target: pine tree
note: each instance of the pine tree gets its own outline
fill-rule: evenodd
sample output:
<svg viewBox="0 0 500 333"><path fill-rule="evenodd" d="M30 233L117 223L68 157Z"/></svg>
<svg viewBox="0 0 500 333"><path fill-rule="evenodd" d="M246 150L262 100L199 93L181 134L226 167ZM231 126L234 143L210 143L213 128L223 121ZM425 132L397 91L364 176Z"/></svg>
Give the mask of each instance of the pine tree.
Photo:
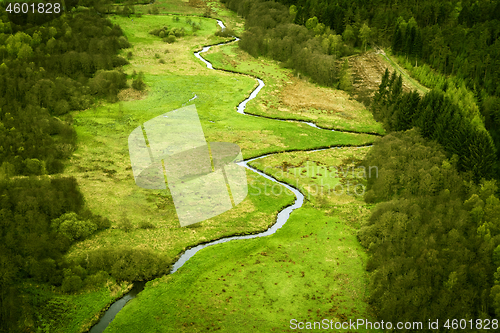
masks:
<svg viewBox="0 0 500 333"><path fill-rule="evenodd" d="M394 54L396 54L400 52L402 50L403 46L403 37L400 29L397 25L395 33L393 37L392 44L392 50Z"/></svg>

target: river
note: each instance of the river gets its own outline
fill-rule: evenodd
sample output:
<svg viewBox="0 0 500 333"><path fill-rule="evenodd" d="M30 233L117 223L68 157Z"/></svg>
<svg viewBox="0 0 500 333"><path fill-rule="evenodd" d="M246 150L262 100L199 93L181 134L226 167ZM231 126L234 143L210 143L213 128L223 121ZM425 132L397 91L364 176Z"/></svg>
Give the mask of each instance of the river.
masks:
<svg viewBox="0 0 500 333"><path fill-rule="evenodd" d="M275 224L265 231L257 234L227 237L203 244L187 249L173 265L170 274L174 273L188 261L193 256L200 250L211 245L223 243L238 239L248 239L266 236L273 234L287 222L293 210L300 208L303 204L304 200L304 195L299 191L291 186L276 179L248 165L249 162L272 155L268 154L239 162L238 164L254 172L271 181L279 184L290 190L296 197L294 204L286 207L278 213L277 219ZM116 301L111 305L97 324L92 327L89 333L102 333L120 310L144 288L145 282L134 282L134 288L120 299ZM247 103L256 97L265 84L260 78L256 78L258 85L245 100L240 103L237 108L237 112L245 115L259 117L259 116L248 114L244 112ZM240 40L236 37L231 41L222 43L211 46L205 46L199 51L194 53L195 57L204 63L209 69L218 70L213 68L212 64L201 56L200 54L208 51L211 47L215 46L226 45ZM298 121L322 130L329 130L321 128L310 122L302 121ZM221 20L217 20L218 25L223 29L226 29ZM332 148L323 148L312 151L317 151ZM275 121L287 121L278 119Z"/></svg>

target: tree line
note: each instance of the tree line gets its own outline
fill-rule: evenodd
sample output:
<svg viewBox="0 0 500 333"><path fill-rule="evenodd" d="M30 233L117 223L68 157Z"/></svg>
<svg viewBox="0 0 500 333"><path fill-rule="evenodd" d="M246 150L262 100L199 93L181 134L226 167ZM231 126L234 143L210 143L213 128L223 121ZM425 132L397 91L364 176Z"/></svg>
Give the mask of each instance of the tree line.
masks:
<svg viewBox="0 0 500 333"><path fill-rule="evenodd" d="M380 86L373 99L371 109L375 119L382 122L387 132L402 131L417 127L424 138L437 141L447 152L450 156L457 155L457 167L459 171L471 173L474 180L478 183L482 178L489 179L497 177L497 157L495 145L489 133L484 127L479 111L474 108L467 108L463 105L460 106L442 91L437 89L431 91L422 97L415 91L404 93L402 87L402 77L393 72L391 76L387 69L382 78Z"/></svg>
<svg viewBox="0 0 500 333"><path fill-rule="evenodd" d="M68 156L74 148L75 134L67 115L69 111L86 109L99 97L106 97L115 101L118 90L126 86L126 75L116 68L128 62L115 54L118 50L130 46L118 26L92 12L68 13L40 26L28 25L29 29L11 22L2 9L0 28L0 142L0 174L9 175L23 175L60 172L62 168L61 160Z"/></svg>
<svg viewBox="0 0 500 333"><path fill-rule="evenodd" d="M365 200L370 203L377 203L369 219L358 232L359 241L367 248L369 256L366 268L370 273L369 300L379 317L385 321L429 322L439 319L441 331L447 331L443 326L447 319L454 318L470 320L499 318L500 312L500 201L496 195L498 189L494 181L482 181L477 185L469 175L457 171L457 159L449 158L441 145L423 138L417 129L390 133L375 144L363 163L367 165L377 165L379 169L378 177L369 178ZM432 331L424 326L424 331ZM471 331L481 331L475 327ZM407 333L412 330L400 330Z"/></svg>
<svg viewBox="0 0 500 333"><path fill-rule="evenodd" d="M370 273L369 301L380 318L386 321L426 321L438 319L444 324L448 318L462 318L468 320L499 318L500 309L500 202L494 177L498 179L500 107L498 80L500 60L500 3L488 1L385 1L341 0L337 1L277 0L288 7L294 22L307 28L321 24L342 37L347 46L365 48L370 43L390 47L411 73L432 90L423 97L415 92L403 93L402 78L386 71L371 106L375 118L383 123L389 134L376 143L364 161L365 166L378 165L379 177L368 179L365 201L376 205L369 219L358 232L358 238L369 254L367 269Z"/></svg>
<svg viewBox="0 0 500 333"><path fill-rule="evenodd" d="M307 75L319 84L338 87L340 82L345 80L348 74L339 60L342 56L353 54L352 44L346 43L343 36L335 33L328 27L314 19L310 20L306 27L294 23L293 19L296 14L292 9L274 1L254 0L237 1L233 0L223 0L227 7L235 11L246 19L245 24L245 30L238 45L254 57L266 56L279 61L285 66Z"/></svg>
<svg viewBox="0 0 500 333"><path fill-rule="evenodd" d="M368 179L365 202L377 204L368 220L358 232L358 238L369 254L367 269L370 273L370 301L379 317L385 321L399 321L424 322L438 320L443 323L450 318L492 320L500 314L500 201L497 196L498 188L495 181L496 153L494 144L489 132L484 127L479 110L472 104L463 103L459 105L453 96L436 88L422 97L415 91L404 93L402 87L402 77L386 70L370 107L376 120L381 121L389 134L376 143L363 162L367 166L378 165L379 175Z"/></svg>
<svg viewBox="0 0 500 333"><path fill-rule="evenodd" d="M448 76L452 79L457 90L465 90L472 93L485 125L497 148L497 160L500 160L500 87L497 83L500 79L500 7L499 1L479 0L454 1L439 2L428 0L411 1L377 0L372 1L356 0L340 0L335 2L324 0L313 1L303 0L276 0L287 6L295 13L294 22L304 26L314 19L359 47L367 42L391 48L393 53L402 57L413 67L409 70L427 86L445 91L451 86L444 77ZM370 27L370 33L366 36L366 26Z"/></svg>

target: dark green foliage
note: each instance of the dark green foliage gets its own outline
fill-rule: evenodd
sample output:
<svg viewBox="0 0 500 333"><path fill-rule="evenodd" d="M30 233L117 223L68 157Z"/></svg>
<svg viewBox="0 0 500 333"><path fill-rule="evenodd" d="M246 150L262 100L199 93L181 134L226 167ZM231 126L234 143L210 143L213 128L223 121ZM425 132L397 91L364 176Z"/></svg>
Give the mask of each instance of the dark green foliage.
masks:
<svg viewBox="0 0 500 333"><path fill-rule="evenodd" d="M396 77L395 71L388 80L388 71L382 76L382 82L371 106L375 119L383 122L387 131L398 131L405 130L418 126L423 137L438 141L450 155L457 155L458 159L457 166L460 171L471 172L476 182L483 178L489 179L495 177L496 173L497 157L495 145L490 135L484 128L479 120L477 114L467 112L459 107L440 90L432 90L421 99L417 92L403 93L401 76Z"/></svg>
<svg viewBox="0 0 500 333"><path fill-rule="evenodd" d="M87 109L94 101L93 94L114 98L125 81L118 75L101 74L112 73L113 68L127 63L126 59L116 56L118 49L130 46L119 27L96 14L66 12L66 14L42 25L38 25L33 22L22 25L14 23L2 8L0 12L0 109L0 167L5 162L4 170L11 167L11 175L36 175L61 172L63 165L61 161L73 151L76 137L71 125L71 120L66 116L69 111Z"/></svg>
<svg viewBox="0 0 500 333"><path fill-rule="evenodd" d="M149 280L160 275L167 273L170 269L166 259L156 254L149 250L141 249L134 249L124 246L117 248L103 249L95 250L89 253L88 257L81 261L80 265L86 269L89 274L93 274L102 271L106 271L113 277L118 280L137 281Z"/></svg>
<svg viewBox="0 0 500 333"><path fill-rule="evenodd" d="M499 281L494 283L493 278L498 266L497 252L492 251L500 245L500 201L494 194L497 188L493 182L483 182L480 187L475 186L456 170L454 161L447 160L441 146L425 140L414 130L387 135L374 146L364 162L368 166L378 166L379 178L370 177L365 199L377 202L384 201L376 207L369 220L358 232L359 241L368 249L370 256L366 266L370 273L370 299L380 318L386 321L423 321L439 319L444 322L449 318L493 318L498 315Z"/></svg>
<svg viewBox="0 0 500 333"><path fill-rule="evenodd" d="M113 99L120 90L126 87L126 74L120 71L115 70L109 71L99 70L91 80L89 80L89 85L91 93L98 96L109 96L110 99Z"/></svg>
<svg viewBox="0 0 500 333"><path fill-rule="evenodd" d="M140 72L136 78L135 77L132 84L132 88L139 91L143 91L146 87L146 85L144 82L144 76L143 72Z"/></svg>
<svg viewBox="0 0 500 333"><path fill-rule="evenodd" d="M9 180L0 180L0 277L0 324L0 328L15 327L19 313L8 308L20 308L23 301L16 290L22 281L30 279L39 283L47 283L57 285L65 283L63 290L74 291L79 284L76 278L70 278L63 272L64 268L75 272L83 280L85 275L81 269L69 266L63 262L62 257L74 240L83 238L98 230L109 227L109 220L93 214L87 210L83 210L83 196L78 190L75 178L59 178L55 179L43 178L13 178ZM31 312L24 314L31 317Z"/></svg>
<svg viewBox="0 0 500 333"><path fill-rule="evenodd" d="M339 66L336 61L337 57L348 54L348 49L344 44L340 36L325 28L324 25L313 20L309 24L310 29L292 22L292 17L288 8L278 3L270 1L249 0L245 1L226 0L226 6L246 18L246 29L239 42L240 47L255 57L263 55L282 62L286 66L309 76L318 83L329 86L337 86L339 79ZM300 20L300 12L295 14L295 20Z"/></svg>
<svg viewBox="0 0 500 333"><path fill-rule="evenodd" d="M70 11L77 4L72 0L66 0L67 11L61 16L42 15L8 16L4 9L5 3L0 4L0 275L0 332L34 331L39 327L49 332L50 324L41 320L36 311L49 305L59 309L66 305L41 297L34 287L26 287L31 284L65 292L75 292L88 283L86 270L74 264L64 262L63 257L73 241L80 240L110 226L110 221L83 209L84 202L75 179L43 176L63 171L63 160L73 152L76 144L76 134L69 111L87 109L95 100L94 94L114 98L119 89L125 86L125 75L112 68L125 64L126 60L116 55L119 49L130 46L120 28L98 14L95 10L106 10L107 2L96 3L97 9L85 1L79 3L90 8L84 11ZM103 279L95 273L89 283L96 283Z"/></svg>
<svg viewBox="0 0 500 333"><path fill-rule="evenodd" d="M171 43L175 42L176 38L179 38L185 35L185 31L184 28L169 28L165 26L163 27L151 30L149 33L150 34L160 37L164 42ZM195 23L190 21L190 23L193 27L193 32L195 29L195 25L199 31L199 27L200 26Z"/></svg>
<svg viewBox="0 0 500 333"><path fill-rule="evenodd" d="M70 241L81 240L85 238L94 233L97 229L97 225L90 220L81 219L76 213L72 212L63 215L56 219L52 220L51 225L52 230L61 234L67 237Z"/></svg>
<svg viewBox="0 0 500 333"><path fill-rule="evenodd" d="M453 75L458 87L463 86L472 91L476 91L477 104L484 119L484 123L496 147L496 177L500 179L500 87L500 23L500 3L495 1L482 0L478 1L466 1L438 2L431 0L408 1L364 0L317 1L301 0L277 0L285 5L293 5L294 23L304 25L315 17L338 34L342 34L346 43L359 46L361 41L360 28L366 21L374 33L372 37L376 44L386 47L392 46L392 53L405 56L408 61L417 67L422 64L428 64L440 74ZM225 0L230 4L238 2L238 6L232 5L241 16L246 13L242 8L250 8L252 3L258 3L260 0L235 1ZM433 88L438 87L444 91L448 88L430 77L425 84ZM258 50L258 46L252 46L251 50Z"/></svg>

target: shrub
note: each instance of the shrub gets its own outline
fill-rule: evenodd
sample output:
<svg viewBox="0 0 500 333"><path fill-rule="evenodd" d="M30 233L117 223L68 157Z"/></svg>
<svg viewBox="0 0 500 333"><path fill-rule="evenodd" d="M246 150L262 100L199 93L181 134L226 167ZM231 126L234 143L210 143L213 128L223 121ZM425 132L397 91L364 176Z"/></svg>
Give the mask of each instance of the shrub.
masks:
<svg viewBox="0 0 500 333"><path fill-rule="evenodd" d="M89 86L93 94L102 96L109 95L116 95L120 89L126 88L126 76L123 72L115 70L107 71L103 70L99 70L92 79L89 80Z"/></svg>
<svg viewBox="0 0 500 333"><path fill-rule="evenodd" d="M171 43L175 42L176 39L174 35L170 35L162 40L166 41L164 42Z"/></svg>
<svg viewBox="0 0 500 333"><path fill-rule="evenodd" d="M144 82L143 77L144 79L144 75L141 71L138 75L138 77L134 79L132 84L132 88L139 91L143 91L146 87L146 85Z"/></svg>
<svg viewBox="0 0 500 333"><path fill-rule="evenodd" d="M132 230L133 229L133 225L130 220L126 217L125 217L118 223L118 227L122 230L126 232L128 232Z"/></svg>
<svg viewBox="0 0 500 333"><path fill-rule="evenodd" d="M56 219L52 220L51 227L56 231L62 234L67 237L71 241L84 239L92 234L97 230L97 226L89 220L81 220L76 213L72 212L61 215L63 216Z"/></svg>
<svg viewBox="0 0 500 333"><path fill-rule="evenodd" d="M149 250L139 249L134 249L126 247L108 249L102 248L89 252L88 261L86 257L80 259L82 265L86 267L88 272L94 273L101 271L106 271L114 278L118 280L135 281L148 280L154 277L167 273L170 268L165 258Z"/></svg>
<svg viewBox="0 0 500 333"><path fill-rule="evenodd" d="M102 270L92 275L89 275L84 281L85 286L88 287L100 288L106 281L110 278L108 273Z"/></svg>
<svg viewBox="0 0 500 333"><path fill-rule="evenodd" d="M27 173L30 175L40 175L44 173L44 167L42 162L37 159L27 159L26 161L25 159L26 169Z"/></svg>
<svg viewBox="0 0 500 333"><path fill-rule="evenodd" d="M75 275L71 275L64 278L63 281L61 288L63 292L68 293L74 292L79 290L81 288L82 284L82 280L79 276Z"/></svg>
<svg viewBox="0 0 500 333"><path fill-rule="evenodd" d="M120 48L127 48L131 47L131 45L128 40L127 40L125 36L120 36L118 39L118 43Z"/></svg>
<svg viewBox="0 0 500 333"><path fill-rule="evenodd" d="M141 221L139 225L139 228L144 229L153 229L157 227L152 223L153 222L148 221Z"/></svg>

